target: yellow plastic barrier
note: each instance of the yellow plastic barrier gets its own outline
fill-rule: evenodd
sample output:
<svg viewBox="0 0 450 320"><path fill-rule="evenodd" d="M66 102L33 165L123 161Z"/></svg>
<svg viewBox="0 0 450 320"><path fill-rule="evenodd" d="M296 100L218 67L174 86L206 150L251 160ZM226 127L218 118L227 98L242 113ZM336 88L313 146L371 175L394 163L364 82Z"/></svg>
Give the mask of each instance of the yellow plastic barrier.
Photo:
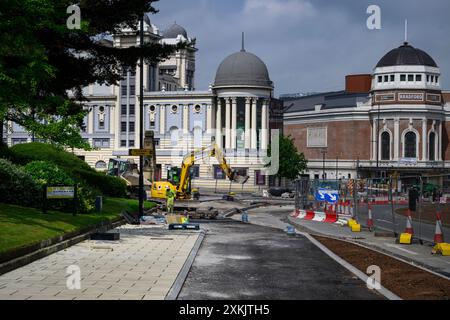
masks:
<svg viewBox="0 0 450 320"><path fill-rule="evenodd" d="M351 227L353 226L351 225L357 224L357 221L354 219L349 219L348 222L348 226Z"/></svg>
<svg viewBox="0 0 450 320"><path fill-rule="evenodd" d="M434 246L432 253L439 253L443 255L444 256L450 256L450 244L448 243L439 243Z"/></svg>
<svg viewBox="0 0 450 320"><path fill-rule="evenodd" d="M412 242L412 235L408 233L404 233L400 234L400 236L399 243L402 244L411 244Z"/></svg>
<svg viewBox="0 0 450 320"><path fill-rule="evenodd" d="M361 230L361 225L355 222L356 223L353 223L350 227L352 232L360 232Z"/></svg>

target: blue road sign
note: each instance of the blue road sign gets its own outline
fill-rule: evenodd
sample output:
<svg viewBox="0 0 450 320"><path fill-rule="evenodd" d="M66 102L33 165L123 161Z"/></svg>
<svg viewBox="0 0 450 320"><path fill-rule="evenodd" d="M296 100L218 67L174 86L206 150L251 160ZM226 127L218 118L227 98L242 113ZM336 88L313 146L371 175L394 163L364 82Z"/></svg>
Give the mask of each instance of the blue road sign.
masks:
<svg viewBox="0 0 450 320"><path fill-rule="evenodd" d="M339 197L339 194L337 190L333 190L321 188L318 188L316 194L315 192L315 197L317 201L325 201L331 204L332 204L338 201Z"/></svg>

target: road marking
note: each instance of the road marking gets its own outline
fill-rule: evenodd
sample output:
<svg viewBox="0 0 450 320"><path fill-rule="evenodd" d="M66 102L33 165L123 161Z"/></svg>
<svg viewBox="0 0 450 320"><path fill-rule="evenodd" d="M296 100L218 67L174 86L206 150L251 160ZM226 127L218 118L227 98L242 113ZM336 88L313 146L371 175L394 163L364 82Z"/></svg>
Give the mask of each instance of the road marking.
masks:
<svg viewBox="0 0 450 320"><path fill-rule="evenodd" d="M391 224L394 224L390 221L389 221L381 219L376 219L376 221L379 221Z"/></svg>
<svg viewBox="0 0 450 320"><path fill-rule="evenodd" d="M418 254L414 252L400 247L399 246L388 243L384 243L386 246L398 249L399 250L406 252L413 255L417 255Z"/></svg>

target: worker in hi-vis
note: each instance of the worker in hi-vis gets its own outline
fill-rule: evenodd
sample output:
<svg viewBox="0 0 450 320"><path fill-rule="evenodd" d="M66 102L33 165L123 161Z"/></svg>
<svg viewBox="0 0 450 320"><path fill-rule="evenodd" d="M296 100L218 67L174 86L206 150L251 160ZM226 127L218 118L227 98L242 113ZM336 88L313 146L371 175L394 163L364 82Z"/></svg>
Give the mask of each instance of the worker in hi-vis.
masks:
<svg viewBox="0 0 450 320"><path fill-rule="evenodd" d="M169 187L166 191L166 202L167 212L169 213L173 213L174 203L175 194Z"/></svg>

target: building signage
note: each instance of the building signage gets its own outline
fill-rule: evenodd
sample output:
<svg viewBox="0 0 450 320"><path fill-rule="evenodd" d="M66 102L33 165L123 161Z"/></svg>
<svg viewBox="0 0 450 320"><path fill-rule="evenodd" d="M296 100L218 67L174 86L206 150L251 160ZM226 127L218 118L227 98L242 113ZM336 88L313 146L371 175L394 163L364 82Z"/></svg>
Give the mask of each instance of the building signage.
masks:
<svg viewBox="0 0 450 320"><path fill-rule="evenodd" d="M427 101L432 102L440 103L441 101L441 95L439 94L427 94L426 97Z"/></svg>
<svg viewBox="0 0 450 320"><path fill-rule="evenodd" d="M398 100L401 101L423 101L424 99L424 94L422 93L398 93Z"/></svg>
<svg viewBox="0 0 450 320"><path fill-rule="evenodd" d="M375 97L376 102L382 102L395 101L395 94L393 93L389 93L385 94L376 94Z"/></svg>
<svg viewBox="0 0 450 320"><path fill-rule="evenodd" d="M401 158L399 161L399 163L404 164L416 164L417 162L417 158Z"/></svg>
<svg viewBox="0 0 450 320"><path fill-rule="evenodd" d="M74 198L75 194L75 187L73 186L70 186L66 187L47 187L46 194L47 198L50 199L70 199Z"/></svg>
<svg viewBox="0 0 450 320"><path fill-rule="evenodd" d="M327 128L325 127L311 127L307 128L307 147L327 147Z"/></svg>

